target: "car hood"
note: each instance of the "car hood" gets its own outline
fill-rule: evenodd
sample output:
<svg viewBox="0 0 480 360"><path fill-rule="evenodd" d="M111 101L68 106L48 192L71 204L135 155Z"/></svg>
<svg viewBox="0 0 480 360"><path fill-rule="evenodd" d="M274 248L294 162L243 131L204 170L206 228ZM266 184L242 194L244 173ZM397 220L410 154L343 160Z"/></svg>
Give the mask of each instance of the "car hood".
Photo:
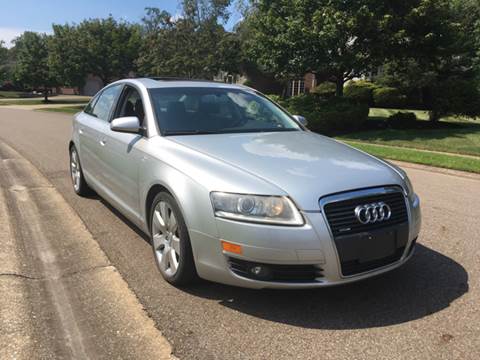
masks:
<svg viewBox="0 0 480 360"><path fill-rule="evenodd" d="M319 210L318 201L320 197L330 194L344 191L369 187L395 184L403 185L400 175L388 165L375 158L332 139L307 131L297 131L293 132L282 132L227 134L177 136L169 138L177 143L238 168L274 185L290 195L300 208L304 210Z"/></svg>

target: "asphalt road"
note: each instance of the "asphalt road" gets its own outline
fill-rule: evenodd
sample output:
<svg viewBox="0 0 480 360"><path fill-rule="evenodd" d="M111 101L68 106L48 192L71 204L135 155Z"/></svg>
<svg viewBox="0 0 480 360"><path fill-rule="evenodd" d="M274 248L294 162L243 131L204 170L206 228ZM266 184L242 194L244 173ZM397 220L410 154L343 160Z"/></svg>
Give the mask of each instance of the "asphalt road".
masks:
<svg viewBox="0 0 480 360"><path fill-rule="evenodd" d="M447 174L414 168L406 168L418 193L421 197L424 223L416 255L403 267L383 276L343 287L303 291L255 291L202 282L189 289L177 289L163 281L155 268L148 239L106 203L98 198L83 199L73 194L68 173L67 146L70 134L70 117L65 115L6 109L0 109L0 138L30 160L54 185L79 215L112 264L117 268L157 326L172 344L175 355L183 359L403 359L480 359L480 178Z"/></svg>

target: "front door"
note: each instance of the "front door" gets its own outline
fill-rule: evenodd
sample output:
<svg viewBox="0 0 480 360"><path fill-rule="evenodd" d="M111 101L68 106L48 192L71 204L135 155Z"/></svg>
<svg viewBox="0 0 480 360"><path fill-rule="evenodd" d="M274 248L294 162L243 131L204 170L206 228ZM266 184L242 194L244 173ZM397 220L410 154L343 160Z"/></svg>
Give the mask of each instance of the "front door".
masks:
<svg viewBox="0 0 480 360"><path fill-rule="evenodd" d="M115 132L109 129L104 133L104 143L102 155L102 162L104 165L104 181L112 199L123 211L135 218L139 219L140 215L140 207L138 177L138 173L139 165L142 160L142 152L138 150L140 143L147 141L143 134L135 134ZM141 126L143 126L144 116L144 109L142 99L138 91L134 88L129 86L125 86L116 108L111 119L122 117L131 116L135 116L139 119Z"/></svg>

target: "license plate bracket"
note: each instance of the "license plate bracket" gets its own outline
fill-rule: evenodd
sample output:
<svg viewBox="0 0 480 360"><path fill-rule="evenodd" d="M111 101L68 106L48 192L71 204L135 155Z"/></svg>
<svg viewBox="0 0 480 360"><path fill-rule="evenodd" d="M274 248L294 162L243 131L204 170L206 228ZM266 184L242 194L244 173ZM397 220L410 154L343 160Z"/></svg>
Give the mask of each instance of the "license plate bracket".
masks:
<svg viewBox="0 0 480 360"><path fill-rule="evenodd" d="M340 259L342 262L355 260L361 263L369 262L391 256L400 248L406 246L408 239L408 223L390 227L357 233L358 234L340 236L335 238L335 242Z"/></svg>
<svg viewBox="0 0 480 360"><path fill-rule="evenodd" d="M397 230L381 230L368 233L362 236L360 240L364 245L360 249L358 257L358 260L360 263L367 262L383 258L394 254L397 248Z"/></svg>

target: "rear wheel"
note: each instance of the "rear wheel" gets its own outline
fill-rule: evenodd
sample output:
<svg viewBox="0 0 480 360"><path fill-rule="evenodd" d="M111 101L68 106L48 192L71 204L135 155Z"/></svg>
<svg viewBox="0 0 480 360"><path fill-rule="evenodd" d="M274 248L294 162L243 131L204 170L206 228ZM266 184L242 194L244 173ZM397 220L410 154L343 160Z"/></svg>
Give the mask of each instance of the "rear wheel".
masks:
<svg viewBox="0 0 480 360"><path fill-rule="evenodd" d="M84 178L79 158L78 153L74 145L70 146L70 171L73 187L76 194L81 196L85 196L91 194L91 190L87 184Z"/></svg>
<svg viewBox="0 0 480 360"><path fill-rule="evenodd" d="M196 273L189 235L182 215L177 204L172 196L165 192L158 193L153 201L150 213L151 235L151 241L156 262L159 270L165 280L174 285L183 285L187 284L196 278Z"/></svg>

